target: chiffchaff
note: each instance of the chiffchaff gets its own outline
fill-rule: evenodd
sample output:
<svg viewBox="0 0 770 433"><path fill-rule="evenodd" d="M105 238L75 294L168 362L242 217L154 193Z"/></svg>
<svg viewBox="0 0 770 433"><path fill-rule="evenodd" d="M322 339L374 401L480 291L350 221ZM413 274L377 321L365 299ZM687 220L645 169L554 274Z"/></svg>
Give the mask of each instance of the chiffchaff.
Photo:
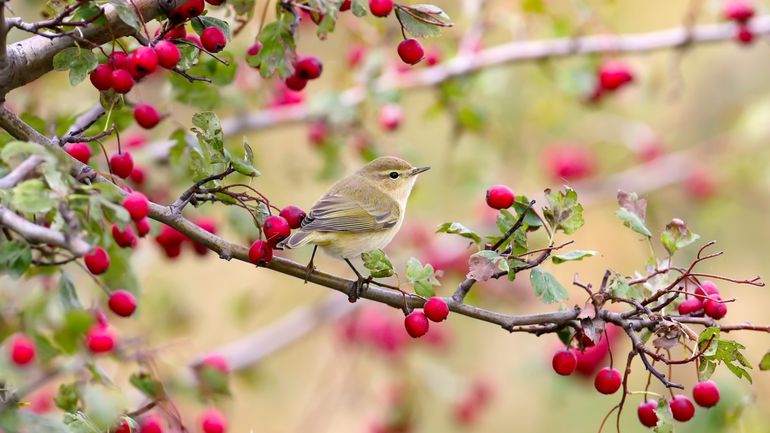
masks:
<svg viewBox="0 0 770 433"><path fill-rule="evenodd" d="M405 214L407 201L418 175L430 167L414 167L404 160L394 157L380 157L333 185L310 210L298 230L283 242L282 246L292 249L311 244L332 256L345 260L356 273L360 280L364 279L348 260L359 257L362 253L383 248L389 244L401 227ZM313 268L312 257L308 267L308 276Z"/></svg>

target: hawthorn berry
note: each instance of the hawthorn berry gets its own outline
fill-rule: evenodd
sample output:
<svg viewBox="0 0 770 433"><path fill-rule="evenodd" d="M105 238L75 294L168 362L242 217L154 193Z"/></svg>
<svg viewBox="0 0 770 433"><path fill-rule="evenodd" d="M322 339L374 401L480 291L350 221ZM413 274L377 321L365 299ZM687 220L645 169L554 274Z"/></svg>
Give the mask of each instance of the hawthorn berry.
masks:
<svg viewBox="0 0 770 433"><path fill-rule="evenodd" d="M34 360L36 356L36 347L34 341L29 337L23 334L17 334L10 338L9 353L11 361L18 366L26 366Z"/></svg>
<svg viewBox="0 0 770 433"><path fill-rule="evenodd" d="M695 288L694 293L703 297L714 295L719 295L719 290L715 283L711 281L702 281L699 286Z"/></svg>
<svg viewBox="0 0 770 433"><path fill-rule="evenodd" d="M638 418L642 425L651 428L657 426L658 421L658 417L655 411L659 403L655 400L648 400L639 404L637 411Z"/></svg>
<svg viewBox="0 0 770 433"><path fill-rule="evenodd" d="M695 408L693 404L688 397L681 395L675 395L669 402L670 409L674 419L681 422L685 422L690 420L694 416Z"/></svg>
<svg viewBox="0 0 770 433"><path fill-rule="evenodd" d="M307 80L311 80L319 78L323 70L323 64L316 56L308 56L300 59L297 63L295 69L295 74L300 78Z"/></svg>
<svg viewBox="0 0 770 433"><path fill-rule="evenodd" d="M486 190L486 202L488 206L494 209L506 209L513 205L515 198L513 191L507 185L495 185Z"/></svg>
<svg viewBox="0 0 770 433"><path fill-rule="evenodd" d="M92 274L97 275L104 273L109 268L110 262L109 256L103 248L99 247L95 247L93 251L84 255L84 260L85 264L88 269Z"/></svg>
<svg viewBox="0 0 770 433"><path fill-rule="evenodd" d="M257 56L261 51L263 47L263 44L259 41L255 41L247 50L247 55L250 56Z"/></svg>
<svg viewBox="0 0 770 433"><path fill-rule="evenodd" d="M81 142L76 142L74 143L69 143L64 146L64 150L71 156L84 164L88 164L89 160L92 155L91 147L87 143Z"/></svg>
<svg viewBox="0 0 770 433"><path fill-rule="evenodd" d="M122 290L117 290L112 293L108 301L108 305L111 311L117 315L123 317L128 317L132 315L136 309L137 305L135 296L130 291Z"/></svg>
<svg viewBox="0 0 770 433"><path fill-rule="evenodd" d="M291 232L291 228L287 220L283 217L279 215L277 216L273 215L266 218L262 227L266 238L271 247L275 248L278 243L288 237Z"/></svg>
<svg viewBox="0 0 770 433"><path fill-rule="evenodd" d="M167 14L168 16L173 22L181 22L198 16L202 14L205 8L204 0L190 0L179 6Z"/></svg>
<svg viewBox="0 0 770 433"><path fill-rule="evenodd" d="M204 0L208 3L212 5L218 6L223 4L227 0Z"/></svg>
<svg viewBox="0 0 770 433"><path fill-rule="evenodd" d="M285 207L280 211L279 216L283 217L288 223L291 229L295 229L299 228L302 222L306 215L304 211L298 207L291 205Z"/></svg>
<svg viewBox="0 0 770 433"><path fill-rule="evenodd" d="M93 86L97 89L101 91L109 90L112 86L112 77L113 69L109 65L105 64L101 64L96 67L96 69L90 73L89 78Z"/></svg>
<svg viewBox="0 0 770 433"><path fill-rule="evenodd" d="M132 155L128 152L123 152L121 153L117 153L112 155L109 162L109 166L112 173L119 177L124 179L129 177L133 169L134 165Z"/></svg>
<svg viewBox="0 0 770 433"><path fill-rule="evenodd" d="M599 84L602 89L606 91L614 91L633 81L633 74L630 68L622 62L616 61L609 61L602 64L599 69Z"/></svg>
<svg viewBox="0 0 770 433"><path fill-rule="evenodd" d="M114 433L132 433L131 426L128 421L124 418L122 418L119 425L118 426L114 428Z"/></svg>
<svg viewBox="0 0 770 433"><path fill-rule="evenodd" d="M749 45L753 43L754 39L754 33L748 25L744 24L740 24L736 31L735 37L736 41L742 45Z"/></svg>
<svg viewBox="0 0 770 433"><path fill-rule="evenodd" d="M289 89L297 92L303 90L307 84L307 80L300 77L295 73L286 78L284 82Z"/></svg>
<svg viewBox="0 0 770 433"><path fill-rule="evenodd" d="M698 297L692 296L682 301L678 306L678 311L680 315L685 315L693 313L698 311L703 308L703 302Z"/></svg>
<svg viewBox="0 0 770 433"><path fill-rule="evenodd" d="M215 220L208 218L200 218L194 222L195 224L204 230L208 232L213 234L217 232L217 224ZM195 242L194 241L193 245L195 252L199 255L204 255L208 253L209 249L202 244Z"/></svg>
<svg viewBox="0 0 770 433"><path fill-rule="evenodd" d="M156 416L150 415L142 420L140 424L139 433L163 433L163 428L160 420Z"/></svg>
<svg viewBox="0 0 770 433"><path fill-rule="evenodd" d="M267 264L272 260L273 254L272 248L269 243L263 240L256 240L251 245L248 252L250 261L255 264Z"/></svg>
<svg viewBox="0 0 770 433"><path fill-rule="evenodd" d="M122 51L114 51L107 57L107 64L113 68L113 70L124 69L128 69L130 65L129 57L128 54Z"/></svg>
<svg viewBox="0 0 770 433"><path fill-rule="evenodd" d="M449 311L448 306L445 301L440 298L436 297L432 297L424 304L423 309L424 313L428 319L434 322L439 322L444 321L448 317Z"/></svg>
<svg viewBox="0 0 770 433"><path fill-rule="evenodd" d="M134 68L142 75L148 75L154 72L157 68L159 60L155 50L149 47L142 46L136 49L130 56L130 60Z"/></svg>
<svg viewBox="0 0 770 433"><path fill-rule="evenodd" d="M577 356L573 350L567 349L562 349L555 353L552 359L552 367L557 374L564 376L571 375L575 370L577 366Z"/></svg>
<svg viewBox="0 0 770 433"><path fill-rule="evenodd" d="M149 104L137 104L134 109L134 116L135 120L142 128L147 129L151 129L155 127L160 121L160 116L155 107Z"/></svg>
<svg viewBox="0 0 770 433"><path fill-rule="evenodd" d="M110 352L114 349L116 339L114 333L109 328L101 326L95 326L90 329L86 335L86 346L94 354Z"/></svg>
<svg viewBox="0 0 770 433"><path fill-rule="evenodd" d="M404 63L411 65L419 63L424 58L424 50L420 42L413 38L409 38L400 42L397 48L398 55Z"/></svg>
<svg viewBox="0 0 770 433"><path fill-rule="evenodd" d="M311 122L308 128L308 137L311 143L316 145L320 145L324 143L327 139L329 135L329 128L328 123L324 120L320 120Z"/></svg>
<svg viewBox="0 0 770 433"><path fill-rule="evenodd" d="M351 68L354 68L360 65L366 54L366 47L360 44L356 44L349 49L346 57L348 66Z"/></svg>
<svg viewBox="0 0 770 433"><path fill-rule="evenodd" d="M209 354L201 361L200 365L213 368L219 371L224 374L229 374L230 370L229 362L222 356L217 354Z"/></svg>
<svg viewBox="0 0 770 433"><path fill-rule="evenodd" d="M131 226L126 226L122 231L118 225L113 224L111 229L113 237L117 245L122 248L134 248L136 245L138 240Z"/></svg>
<svg viewBox="0 0 770 433"><path fill-rule="evenodd" d="M145 179L145 172L143 168L139 166L134 166L131 173L129 177L131 181L137 185L141 185L144 183Z"/></svg>
<svg viewBox="0 0 770 433"><path fill-rule="evenodd" d="M727 305L724 303L719 295L710 295L703 303L704 312L710 317L716 320L722 319L727 313Z"/></svg>
<svg viewBox="0 0 770 433"><path fill-rule="evenodd" d="M204 433L224 433L227 429L227 421L223 414L218 410L214 408L208 408L200 415L200 425Z"/></svg>
<svg viewBox="0 0 770 433"><path fill-rule="evenodd" d="M413 338L418 338L424 335L428 332L429 328L429 323L428 319L424 313L419 311L414 311L406 316L404 323L407 333Z"/></svg>
<svg viewBox="0 0 770 433"><path fill-rule="evenodd" d="M129 92L134 86L134 79L128 71L124 69L115 69L112 73L111 80L112 84L112 88L118 93L125 94Z"/></svg>
<svg viewBox="0 0 770 433"><path fill-rule="evenodd" d="M428 50L425 56L426 65L429 66L434 66L439 63L441 62L441 52L437 49L433 48Z"/></svg>
<svg viewBox="0 0 770 433"><path fill-rule="evenodd" d="M395 104L386 104L380 109L378 119L380 127L385 131L393 131L398 129L403 119L403 113L399 105Z"/></svg>
<svg viewBox="0 0 770 433"><path fill-rule="evenodd" d="M173 43L167 40L162 40L155 43L154 49L160 66L166 69L173 69L178 63L181 57L181 53L178 47Z"/></svg>
<svg viewBox="0 0 770 433"><path fill-rule="evenodd" d="M200 39L197 35L193 34L189 34L184 38L199 48L202 48L201 40Z"/></svg>
<svg viewBox="0 0 770 433"><path fill-rule="evenodd" d="M369 8L372 14L377 17L387 17L391 12L393 10L394 4L393 0L369 0Z"/></svg>
<svg viewBox="0 0 770 433"><path fill-rule="evenodd" d="M142 219L134 221L137 233L139 237L143 237L150 233L151 225L148 218L142 218Z"/></svg>
<svg viewBox="0 0 770 433"><path fill-rule="evenodd" d="M344 0L340 3L339 10L339 11L344 12L350 10L352 5L352 0Z"/></svg>
<svg viewBox="0 0 770 433"><path fill-rule="evenodd" d="M729 0L724 4L723 15L726 20L734 21L740 24L743 24L747 22L754 16L755 12L754 6L748 2L743 0Z"/></svg>
<svg viewBox="0 0 770 433"><path fill-rule="evenodd" d="M719 402L720 396L719 390L716 384L712 380L708 380L697 383L692 389L693 398L698 405L702 407L709 408L714 406Z"/></svg>
<svg viewBox="0 0 770 433"><path fill-rule="evenodd" d="M607 395L615 393L620 388L622 380L620 372L614 368L606 367L597 373L594 384L596 389L601 393Z"/></svg>
<svg viewBox="0 0 770 433"><path fill-rule="evenodd" d="M149 215L149 202L147 198L142 192L135 191L128 194L123 201L123 206L128 212L133 221L141 220Z"/></svg>
<svg viewBox="0 0 770 433"><path fill-rule="evenodd" d="M202 47L210 52L215 53L222 51L227 43L226 35L220 28L213 26L205 28L200 36Z"/></svg>
<svg viewBox="0 0 770 433"><path fill-rule="evenodd" d="M559 181L567 180L572 181L579 180L589 176L594 172L596 164L596 155L586 148L578 145L564 145L556 144L546 149L543 153L543 161L547 172L552 179Z"/></svg>
<svg viewBox="0 0 770 433"><path fill-rule="evenodd" d="M167 40L171 40L184 39L187 35L187 31L184 25L179 25L166 30L163 34L163 39ZM159 36L162 29L159 28L155 34L156 37Z"/></svg>

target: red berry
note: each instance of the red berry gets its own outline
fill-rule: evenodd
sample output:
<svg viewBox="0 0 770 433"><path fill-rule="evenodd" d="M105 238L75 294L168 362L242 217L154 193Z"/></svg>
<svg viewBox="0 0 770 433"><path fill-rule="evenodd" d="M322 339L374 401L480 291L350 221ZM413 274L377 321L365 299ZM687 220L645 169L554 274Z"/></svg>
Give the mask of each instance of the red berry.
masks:
<svg viewBox="0 0 770 433"><path fill-rule="evenodd" d="M133 169L134 165L132 155L128 152L114 154L110 159L109 166L113 174L119 177L124 179L129 177Z"/></svg>
<svg viewBox="0 0 770 433"><path fill-rule="evenodd" d="M651 428L657 426L658 421L658 417L655 411L659 403L655 400L648 400L643 402L638 406L637 413L640 422L643 425Z"/></svg>
<svg viewBox="0 0 770 433"><path fill-rule="evenodd" d="M158 56L153 48L141 46L135 50L130 57L131 62L138 72L143 75L147 75L152 73L157 69L158 63Z"/></svg>
<svg viewBox="0 0 770 433"><path fill-rule="evenodd" d="M147 129L151 129L157 125L160 121L160 116L154 106L147 104L137 104L134 110L134 117L136 121L142 128Z"/></svg>
<svg viewBox="0 0 770 433"><path fill-rule="evenodd" d="M448 306L445 301L440 298L435 297L431 298L424 304L423 309L424 313L427 317L429 319L434 322L439 322L443 321L448 317L449 311Z"/></svg>
<svg viewBox="0 0 770 433"><path fill-rule="evenodd" d="M10 338L9 354L12 362L18 366L23 366L27 365L33 361L36 355L36 347L34 341L24 334L17 334Z"/></svg>
<svg viewBox="0 0 770 433"><path fill-rule="evenodd" d="M397 50L399 56L404 63L411 65L416 64L422 60L424 56L424 50L420 42L415 39L411 38L399 43Z"/></svg>
<svg viewBox="0 0 770 433"><path fill-rule="evenodd" d="M543 153L543 159L547 173L556 181L572 181L581 179L589 176L594 172L596 164L596 156L587 148L577 145L564 145L556 144L546 149Z"/></svg>
<svg viewBox="0 0 770 433"><path fill-rule="evenodd" d="M514 202L515 196L512 190L508 187L504 185L494 185L487 190L486 195L486 201L489 206L494 209L508 209Z"/></svg>
<svg viewBox="0 0 770 433"><path fill-rule="evenodd" d="M185 38L185 39L193 44L197 47L202 47L201 41L199 37L197 35L193 34L188 34Z"/></svg>
<svg viewBox="0 0 770 433"><path fill-rule="evenodd" d="M135 247L137 242L137 238L131 226L127 226L122 230L116 225L112 225L112 234L115 241L117 245L123 248L131 248Z"/></svg>
<svg viewBox="0 0 770 433"><path fill-rule="evenodd" d="M669 401L670 409L674 419L681 422L685 422L689 420L694 416L695 408L693 404L689 399L689 398L683 395L676 395Z"/></svg>
<svg viewBox="0 0 770 433"><path fill-rule="evenodd" d="M222 356L217 354L209 354L201 361L201 365L213 368L219 371L224 374L229 374L230 370L229 362Z"/></svg>
<svg viewBox="0 0 770 433"><path fill-rule="evenodd" d="M104 249L100 247L95 247L92 252L84 255L85 264L88 269L92 274L97 275L104 273L108 269L110 264L110 260L108 255Z"/></svg>
<svg viewBox="0 0 770 433"><path fill-rule="evenodd" d="M111 295L108 302L108 305L112 312L121 317L128 317L132 315L136 309L137 306L135 297L132 293L125 290L116 290Z"/></svg>
<svg viewBox="0 0 770 433"><path fill-rule="evenodd" d="M737 42L743 45L749 45L753 43L754 39L754 34L752 30L746 24L742 24L738 26L735 36Z"/></svg>
<svg viewBox="0 0 770 433"><path fill-rule="evenodd" d="M406 316L404 324L407 332L412 338L418 338L424 335L428 332L429 328L429 323L428 319L424 313L419 311L415 311Z"/></svg>
<svg viewBox="0 0 770 433"><path fill-rule="evenodd" d="M257 56L260 52L263 46L263 45L260 41L256 41L248 48L247 53L248 56Z"/></svg>
<svg viewBox="0 0 770 433"><path fill-rule="evenodd" d="M710 295L703 303L703 307L706 314L710 317L716 320L722 319L727 313L727 305L724 303L719 295Z"/></svg>
<svg viewBox="0 0 770 433"><path fill-rule="evenodd" d="M89 350L93 353L101 353L110 352L115 346L115 337L112 331L108 327L94 326L86 335L86 344Z"/></svg>
<svg viewBox="0 0 770 433"><path fill-rule="evenodd" d="M560 375L565 376L571 375L575 370L577 366L577 357L574 351L569 349L562 349L555 353L552 359L552 366L555 372Z"/></svg>
<svg viewBox="0 0 770 433"><path fill-rule="evenodd" d="M686 299L678 305L678 311L680 315L685 315L696 312L703 308L703 304L700 298L694 296L690 296L690 297Z"/></svg>
<svg viewBox="0 0 770 433"><path fill-rule="evenodd" d="M143 237L150 233L151 225L148 218L143 218L134 222L138 236Z"/></svg>
<svg viewBox="0 0 770 433"><path fill-rule="evenodd" d="M186 29L184 25L180 25L167 30L163 35L163 39L167 40L171 40L184 39L187 35ZM160 27L155 34L156 37L160 35ZM160 53L159 56L160 61Z"/></svg>
<svg viewBox="0 0 770 433"><path fill-rule="evenodd" d="M105 64L99 64L95 70L91 72L89 77L92 84L95 88L101 91L109 90L112 86L112 77L113 69L109 65Z"/></svg>
<svg viewBox="0 0 770 433"><path fill-rule="evenodd" d="M154 49L160 66L166 69L173 69L179 61L181 57L181 53L178 47L173 43L167 40L162 40L155 43Z"/></svg>
<svg viewBox="0 0 770 433"><path fill-rule="evenodd" d="M699 286L695 288L694 293L703 297L714 295L719 295L719 290L715 283L711 281L702 281ZM705 300L705 297L700 299Z"/></svg>
<svg viewBox="0 0 770 433"><path fill-rule="evenodd" d="M438 49L432 48L434 49L429 49L425 56L426 64L428 66L434 66L439 63L441 62L441 53Z"/></svg>
<svg viewBox="0 0 770 433"><path fill-rule="evenodd" d="M135 191L125 196L123 203L124 208L129 212L129 214L134 221L140 220L148 216L149 212L149 202L147 198L142 192Z"/></svg>
<svg viewBox="0 0 770 433"><path fill-rule="evenodd" d="M140 426L139 433L163 433L163 428L161 422L157 417L151 415L142 420Z"/></svg>
<svg viewBox="0 0 770 433"><path fill-rule="evenodd" d="M285 83L288 88L294 91L300 91L305 88L307 84L307 80L300 77L296 74L292 74L292 75L286 78Z"/></svg>
<svg viewBox="0 0 770 433"><path fill-rule="evenodd" d="M621 62L617 61L609 61L601 64L599 71L599 84L602 89L608 91L614 91L633 81L633 74L628 66Z"/></svg>
<svg viewBox="0 0 770 433"><path fill-rule="evenodd" d="M282 217L287 221L291 229L295 229L299 228L302 222L306 215L304 211L296 206L290 205L282 209L279 214Z"/></svg>
<svg viewBox="0 0 770 433"><path fill-rule="evenodd" d="M127 69L130 65L129 58L128 54L122 51L114 51L109 55L107 64L113 68L113 70L122 69Z"/></svg>
<svg viewBox="0 0 770 433"><path fill-rule="evenodd" d="M120 420L120 424L116 427L114 429L114 433L132 433L131 426L128 421L124 418Z"/></svg>
<svg viewBox="0 0 770 433"><path fill-rule="evenodd" d="M594 384L596 389L601 393L607 395L615 393L620 388L622 380L620 372L617 370L609 367L605 367L597 373Z"/></svg>
<svg viewBox="0 0 770 433"><path fill-rule="evenodd" d="M271 247L275 248L278 243L289 236L291 232L291 228L288 222L284 217L273 215L266 218L262 227L266 238Z"/></svg>
<svg viewBox="0 0 770 433"><path fill-rule="evenodd" d="M352 0L343 0L339 7L339 11L343 12L346 11L350 10L352 5Z"/></svg>
<svg viewBox="0 0 770 433"><path fill-rule="evenodd" d="M724 4L723 14L725 19L734 21L738 23L745 23L751 19L755 15L755 10L753 5L743 0L729 0Z"/></svg>
<svg viewBox="0 0 770 433"><path fill-rule="evenodd" d="M377 17L387 17L391 12L393 10L394 4L393 0L369 0L369 7L372 14Z"/></svg>
<svg viewBox="0 0 770 433"><path fill-rule="evenodd" d="M267 264L272 260L273 254L272 248L268 242L262 240L254 241L249 249L249 258L252 263L257 264Z"/></svg>
<svg viewBox="0 0 770 433"><path fill-rule="evenodd" d="M196 225L197 225L204 230L210 233L216 233L217 229L216 221L208 218L201 218L195 221ZM195 242L194 241L193 245L195 252L199 255L204 255L208 253L209 249L202 244Z"/></svg>
<svg viewBox="0 0 770 433"><path fill-rule="evenodd" d="M708 380L697 383L692 389L694 401L700 406L708 408L714 406L719 402L720 396L719 390L716 384L712 380Z"/></svg>
<svg viewBox="0 0 770 433"><path fill-rule="evenodd" d="M179 22L201 15L205 8L204 0L189 0L184 4L179 6L175 9L168 13L168 16L172 21Z"/></svg>
<svg viewBox="0 0 770 433"><path fill-rule="evenodd" d="M214 53L221 51L226 45L227 41L225 33L218 27L211 26L204 29L200 36L202 47L208 51Z"/></svg>
<svg viewBox="0 0 770 433"><path fill-rule="evenodd" d="M305 80L310 80L319 78L323 69L323 63L316 57L312 56L308 56L300 59L296 64L295 75Z"/></svg>
<svg viewBox="0 0 770 433"><path fill-rule="evenodd" d="M316 145L320 145L324 143L328 138L329 134L329 128L328 123L324 120L318 120L310 123L308 131L308 137L311 143Z"/></svg>
<svg viewBox="0 0 770 433"><path fill-rule="evenodd" d="M112 80L112 88L118 93L124 94L129 92L133 88L134 80L131 74L127 71L123 69L117 69L112 72L111 82Z"/></svg>
<svg viewBox="0 0 770 433"><path fill-rule="evenodd" d="M134 166L131 173L129 177L131 181L135 183L137 185L141 185L144 183L145 179L145 172L143 168L138 166Z"/></svg>
<svg viewBox="0 0 770 433"><path fill-rule="evenodd" d="M227 0L204 0L208 3L212 5L218 6L223 4Z"/></svg>
<svg viewBox="0 0 770 433"><path fill-rule="evenodd" d="M227 429L227 423L223 414L215 408L209 408L202 413L200 419L200 424L204 433L224 433Z"/></svg>
<svg viewBox="0 0 770 433"><path fill-rule="evenodd" d="M183 234L172 227L167 225L163 225L161 232L156 238L156 240L161 246L180 245L188 238Z"/></svg>
<svg viewBox="0 0 770 433"><path fill-rule="evenodd" d="M393 104L386 104L380 110L378 120L381 128L386 131L393 131L399 128L403 118L403 113L399 105Z"/></svg>
<svg viewBox="0 0 770 433"><path fill-rule="evenodd" d="M80 142L74 143L69 143L65 145L64 149L68 154L82 163L87 164L92 154L90 146L86 143Z"/></svg>

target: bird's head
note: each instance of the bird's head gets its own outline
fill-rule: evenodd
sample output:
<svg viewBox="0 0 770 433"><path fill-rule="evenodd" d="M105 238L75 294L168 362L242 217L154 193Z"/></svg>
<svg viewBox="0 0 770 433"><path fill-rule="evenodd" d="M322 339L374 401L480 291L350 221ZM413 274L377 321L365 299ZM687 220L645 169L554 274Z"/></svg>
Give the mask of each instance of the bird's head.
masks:
<svg viewBox="0 0 770 433"><path fill-rule="evenodd" d="M396 157L387 156L377 158L359 170L358 174L363 177L383 191L390 193L396 199L406 198L409 194L416 180L417 175L429 169L431 167L414 167L406 161Z"/></svg>

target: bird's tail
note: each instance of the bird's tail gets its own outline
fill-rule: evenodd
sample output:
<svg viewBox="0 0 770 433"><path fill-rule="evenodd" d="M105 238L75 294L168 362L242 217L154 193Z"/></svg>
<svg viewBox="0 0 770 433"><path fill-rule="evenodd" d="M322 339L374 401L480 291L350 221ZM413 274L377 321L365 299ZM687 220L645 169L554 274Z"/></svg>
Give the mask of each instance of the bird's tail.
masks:
<svg viewBox="0 0 770 433"><path fill-rule="evenodd" d="M298 231L291 235L280 243L279 242L279 247L290 249L295 249L306 245L312 241L314 237L315 232L310 231L308 232L302 231Z"/></svg>

